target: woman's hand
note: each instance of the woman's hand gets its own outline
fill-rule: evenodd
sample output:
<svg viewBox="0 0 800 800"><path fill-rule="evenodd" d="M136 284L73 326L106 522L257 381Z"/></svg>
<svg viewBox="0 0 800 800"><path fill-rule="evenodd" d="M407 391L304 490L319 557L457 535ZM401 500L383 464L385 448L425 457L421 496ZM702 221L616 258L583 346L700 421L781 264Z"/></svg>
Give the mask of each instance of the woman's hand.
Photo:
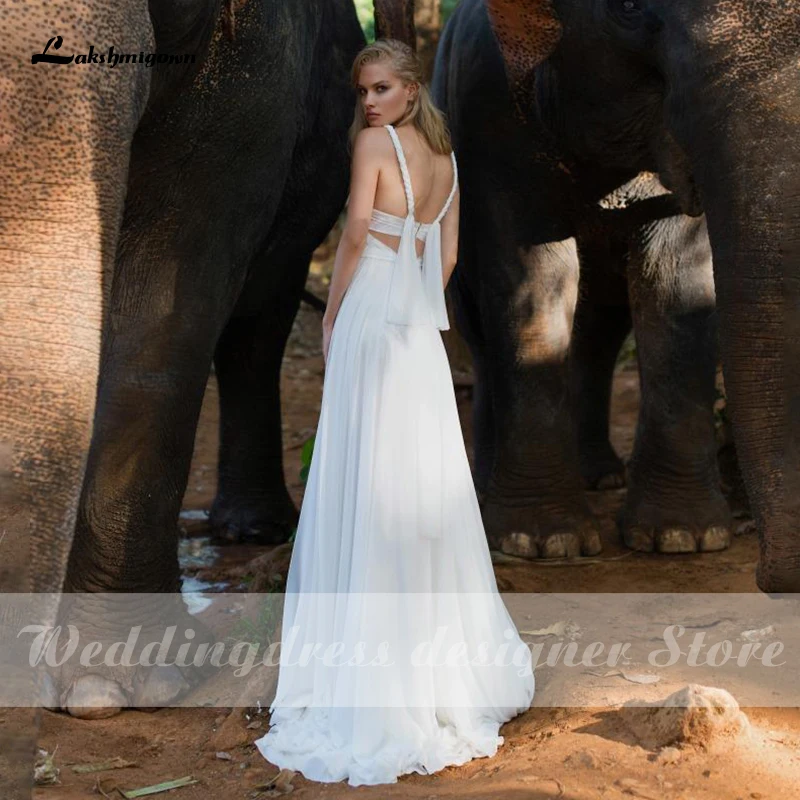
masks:
<svg viewBox="0 0 800 800"><path fill-rule="evenodd" d="M328 353L329 349L331 336L333 331L334 322L326 318L323 318L322 327L323 334L322 347L323 355L325 366L327 366Z"/></svg>

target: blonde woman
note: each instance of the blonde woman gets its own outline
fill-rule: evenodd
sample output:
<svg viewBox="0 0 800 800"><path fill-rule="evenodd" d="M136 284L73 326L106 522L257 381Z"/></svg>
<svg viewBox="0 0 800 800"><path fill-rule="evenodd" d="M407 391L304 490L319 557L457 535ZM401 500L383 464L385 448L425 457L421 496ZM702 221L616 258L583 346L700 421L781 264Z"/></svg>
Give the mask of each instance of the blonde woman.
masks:
<svg viewBox="0 0 800 800"><path fill-rule="evenodd" d="M256 743L269 762L323 782L347 780L351 785L393 783L406 772L430 773L478 757L493 756L501 743L499 725L531 706L534 688L530 649L522 642L497 588L462 435L449 366L440 331L449 327L443 292L457 262L459 206L458 172L444 119L431 100L415 54L400 41L379 40L360 51L351 70L358 101L351 133L352 175L346 227L336 255L322 334L326 368L319 425L287 581L278 682L268 733Z"/></svg>

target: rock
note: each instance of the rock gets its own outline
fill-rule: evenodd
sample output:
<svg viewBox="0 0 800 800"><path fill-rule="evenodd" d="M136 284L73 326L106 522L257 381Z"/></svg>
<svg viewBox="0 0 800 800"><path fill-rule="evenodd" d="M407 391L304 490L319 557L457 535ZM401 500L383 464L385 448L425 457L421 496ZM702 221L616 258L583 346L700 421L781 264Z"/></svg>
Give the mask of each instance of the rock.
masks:
<svg viewBox="0 0 800 800"><path fill-rule="evenodd" d="M668 765L677 763L681 759L682 755L681 751L675 747L663 747L659 753L656 760L659 765Z"/></svg>
<svg viewBox="0 0 800 800"><path fill-rule="evenodd" d="M739 735L749 730L749 722L731 693L719 688L690 684L662 700L651 703L631 701L621 709L624 721L643 746L649 749L655 749L678 743L706 750L717 749L732 742Z"/></svg>
<svg viewBox="0 0 800 800"><path fill-rule="evenodd" d="M219 727L217 731L209 741L208 745L209 749L218 752L226 752L235 748L249 743L250 737L245 727L242 723L241 711L234 710Z"/></svg>
<svg viewBox="0 0 800 800"><path fill-rule="evenodd" d="M600 769L601 765L597 756L592 750L584 749L571 754L565 759L564 763L573 766L580 766L591 769Z"/></svg>

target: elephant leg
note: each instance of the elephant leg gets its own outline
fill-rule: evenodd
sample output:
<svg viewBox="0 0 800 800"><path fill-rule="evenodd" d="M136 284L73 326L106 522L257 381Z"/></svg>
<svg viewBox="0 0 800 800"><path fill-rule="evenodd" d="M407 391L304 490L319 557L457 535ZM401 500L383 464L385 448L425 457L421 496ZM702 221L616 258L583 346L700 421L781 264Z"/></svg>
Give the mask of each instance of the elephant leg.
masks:
<svg viewBox="0 0 800 800"><path fill-rule="evenodd" d="M476 490L482 501L485 497L494 462L496 438L493 401L491 389L487 350L482 346L480 349L471 349L473 361L474 382L472 415L473 429L474 463L473 476Z"/></svg>
<svg viewBox="0 0 800 800"><path fill-rule="evenodd" d="M485 335L495 419L495 457L483 507L484 522L490 544L504 552L528 558L547 558L596 554L601 548L599 533L588 507L579 468L574 420L569 400L569 380L567 362L578 286L579 266L574 238L558 242L521 248L508 269L495 275L481 297L481 317Z"/></svg>
<svg viewBox="0 0 800 800"><path fill-rule="evenodd" d="M222 538L238 539L248 535L265 546L287 542L300 516L287 490L284 476L280 392L280 371L285 348L298 309L313 253L335 224L346 199L350 162L342 145L351 120L350 89L341 72L325 60L315 63L311 80L331 103L320 106L317 118L308 121L304 134L294 145L292 161L267 242L250 266L248 284L216 347L214 361L220 396L220 447L218 465L218 491L211 510L211 525Z"/></svg>
<svg viewBox="0 0 800 800"><path fill-rule="evenodd" d="M123 591L176 592L181 588L177 553L178 531L176 523L188 477L195 432L219 326L214 314L198 314L189 296L172 297L170 313L158 314L161 293L156 285L139 292L128 284L128 292L140 295L140 316L120 317L104 345L104 362L99 386L95 428L66 583L71 591Z"/></svg>
<svg viewBox="0 0 800 800"><path fill-rule="evenodd" d="M642 236L643 245L635 244L629 268L629 282L641 381L641 404L633 454L629 466L627 500L620 519L625 545L638 550L677 553L726 549L731 540L731 516L720 487L713 413L718 345L711 256L704 219L680 216L654 223Z"/></svg>
<svg viewBox="0 0 800 800"><path fill-rule="evenodd" d="M590 489L620 488L625 485L625 466L609 441L609 420L613 375L619 351L632 326L628 297L627 281L623 272L628 243L615 242L610 247L605 243L586 243L580 241L581 269L579 298L575 315L570 356L572 394L576 417L580 466L586 487Z"/></svg>
<svg viewBox="0 0 800 800"><path fill-rule="evenodd" d="M220 438L218 491L212 508L211 519L214 529L225 538L239 539L245 536L253 537L261 544L276 545L287 541L298 520L298 511L287 490L283 470L280 380L282 359L306 280L311 254L305 253L281 269L282 282L269 293L264 307L258 314L232 318L228 323L216 348L214 359L220 399Z"/></svg>
<svg viewBox="0 0 800 800"><path fill-rule="evenodd" d="M70 3L28 4L0 3L0 308L0 638L0 717L0 796L5 800L28 800L32 797L35 753L41 717L40 700L44 665L30 666L34 634L23 630L34 624L48 630L54 625L74 532L75 517L91 439L103 328L125 193L130 147L150 85L150 72L143 69L106 70L31 63L31 52L46 51L55 20L68 54L78 42L112 42L125 52L152 51L154 46L146 4L112 5L78 14Z"/></svg>
<svg viewBox="0 0 800 800"><path fill-rule="evenodd" d="M481 329L477 302L464 276L465 271L457 266L453 273L447 288L452 303L454 324L469 348L472 360L474 381L472 399L473 446L474 452L473 475L476 491L481 502L486 492L494 460L495 437L493 403L490 384L489 359Z"/></svg>
<svg viewBox="0 0 800 800"><path fill-rule="evenodd" d="M189 262L152 250L162 239L157 235L139 241L137 248L123 249L112 289L112 315L104 335L95 424L64 591L81 594L60 624L76 624L83 638L101 641L125 641L131 627L141 625L140 644L161 639L165 625L174 624L199 631L203 625L187 614L180 593L177 520L188 477L196 427L216 339L230 301L222 285L204 293L205 302L198 297L197 285L209 285L212 280L201 261ZM150 707L167 705L190 687L186 677L175 665L151 670L137 666L74 668L54 675L63 708L78 716L107 716L126 706ZM131 274L142 275L141 264L160 264L163 271L153 270L136 282ZM209 267L225 275L221 260Z"/></svg>

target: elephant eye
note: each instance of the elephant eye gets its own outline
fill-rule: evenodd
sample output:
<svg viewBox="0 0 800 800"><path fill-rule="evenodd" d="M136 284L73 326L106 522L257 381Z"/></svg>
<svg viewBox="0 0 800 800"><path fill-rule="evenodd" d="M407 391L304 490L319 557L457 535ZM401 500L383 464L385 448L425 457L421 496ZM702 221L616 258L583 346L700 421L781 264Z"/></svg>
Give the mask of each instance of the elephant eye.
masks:
<svg viewBox="0 0 800 800"><path fill-rule="evenodd" d="M644 4L643 0L608 0L608 7L612 14L616 19L618 23L626 27L638 27L641 23L644 17Z"/></svg>
<svg viewBox="0 0 800 800"><path fill-rule="evenodd" d="M642 3L638 0L610 0L609 4L612 9L613 10L624 15L634 15L639 14L642 10Z"/></svg>

